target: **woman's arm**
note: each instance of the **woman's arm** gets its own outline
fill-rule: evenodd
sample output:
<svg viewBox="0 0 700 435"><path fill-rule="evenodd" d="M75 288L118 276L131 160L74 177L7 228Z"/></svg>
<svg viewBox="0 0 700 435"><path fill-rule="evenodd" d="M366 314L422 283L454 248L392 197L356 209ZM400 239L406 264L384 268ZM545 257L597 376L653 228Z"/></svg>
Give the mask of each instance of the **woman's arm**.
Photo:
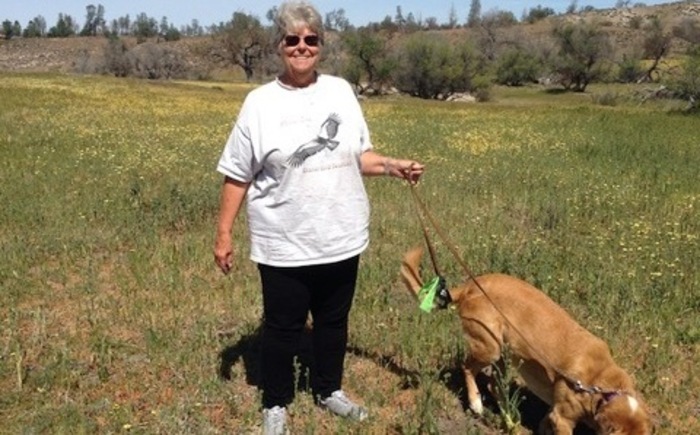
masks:
<svg viewBox="0 0 700 435"><path fill-rule="evenodd" d="M380 154L372 150L368 150L361 154L360 158L362 175L370 176L387 175L405 179L414 185L417 182L424 171L424 165L412 160L391 158Z"/></svg>
<svg viewBox="0 0 700 435"><path fill-rule="evenodd" d="M232 232L234 222L238 214L250 184L238 181L225 176L221 191L219 214L214 252L215 261L218 266L225 274L229 273L232 267L233 259Z"/></svg>

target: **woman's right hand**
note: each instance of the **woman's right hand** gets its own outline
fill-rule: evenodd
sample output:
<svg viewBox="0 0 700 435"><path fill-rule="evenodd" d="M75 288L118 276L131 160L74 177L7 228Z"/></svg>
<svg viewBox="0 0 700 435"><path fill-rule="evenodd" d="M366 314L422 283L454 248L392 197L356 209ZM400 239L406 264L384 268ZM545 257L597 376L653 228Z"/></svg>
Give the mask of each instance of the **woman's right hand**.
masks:
<svg viewBox="0 0 700 435"><path fill-rule="evenodd" d="M214 256L215 262L225 275L231 271L233 262L233 254L232 233L233 223L237 215L249 187L249 183L240 182L225 176L221 192L219 218L217 226L216 239L214 249Z"/></svg>
<svg viewBox="0 0 700 435"><path fill-rule="evenodd" d="M232 270L233 255L231 235L230 233L221 233L217 235L214 250L214 256L215 262L224 274L228 274Z"/></svg>

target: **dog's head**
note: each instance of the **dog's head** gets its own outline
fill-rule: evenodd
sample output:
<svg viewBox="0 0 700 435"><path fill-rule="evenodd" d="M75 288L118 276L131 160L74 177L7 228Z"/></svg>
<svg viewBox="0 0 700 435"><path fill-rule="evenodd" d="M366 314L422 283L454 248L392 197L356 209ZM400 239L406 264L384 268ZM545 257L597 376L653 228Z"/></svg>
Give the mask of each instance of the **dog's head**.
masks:
<svg viewBox="0 0 700 435"><path fill-rule="evenodd" d="M598 403L598 409L595 416L595 420L599 427L599 433L610 435L647 435L652 433L652 426L651 419L645 405L638 399L631 395L624 393L616 394L603 394Z"/></svg>

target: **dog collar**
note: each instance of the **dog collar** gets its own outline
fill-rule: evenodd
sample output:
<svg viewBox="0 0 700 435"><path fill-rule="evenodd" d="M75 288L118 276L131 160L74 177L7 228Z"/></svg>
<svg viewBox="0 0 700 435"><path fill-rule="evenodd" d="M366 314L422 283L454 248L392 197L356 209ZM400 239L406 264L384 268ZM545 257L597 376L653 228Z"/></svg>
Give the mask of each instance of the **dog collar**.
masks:
<svg viewBox="0 0 700 435"><path fill-rule="evenodd" d="M621 391L611 391L607 392L601 392L601 397L596 403L594 415L596 415L599 413L602 406L608 403L616 398L625 394Z"/></svg>
<svg viewBox="0 0 700 435"><path fill-rule="evenodd" d="M438 276L430 281L421 288L418 293L419 304L419 308L423 311L430 313L433 308L445 309L452 301L449 291L447 290L445 278Z"/></svg>

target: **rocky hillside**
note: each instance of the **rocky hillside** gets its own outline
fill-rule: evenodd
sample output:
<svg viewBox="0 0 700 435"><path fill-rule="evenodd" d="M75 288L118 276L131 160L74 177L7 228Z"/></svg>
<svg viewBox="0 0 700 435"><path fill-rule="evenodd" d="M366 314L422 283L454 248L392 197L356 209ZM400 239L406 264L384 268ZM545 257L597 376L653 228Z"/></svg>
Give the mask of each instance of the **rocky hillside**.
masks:
<svg viewBox="0 0 700 435"><path fill-rule="evenodd" d="M617 9L609 9L552 17L533 24L521 24L508 28L506 39L513 38L517 41L524 37L533 40L537 40L548 37L554 21L561 19L594 21L602 26L612 35L615 46L619 48L633 44L642 34L639 29L653 17L659 17L667 32L685 24L694 23L695 28L700 28L700 3L696 2L681 2L659 5ZM57 39L40 38L0 40L0 71L45 71L68 72L91 72L95 70L93 65L99 63L103 57L107 40L100 37L74 37ZM189 67L209 71L215 68L201 53L205 52L203 46L210 42L209 36L200 38L186 38L180 41L164 43L179 53ZM676 52L682 52L688 44L684 41L675 38L671 48ZM463 28L452 32L467 32ZM135 47L135 41L131 41L127 44Z"/></svg>

